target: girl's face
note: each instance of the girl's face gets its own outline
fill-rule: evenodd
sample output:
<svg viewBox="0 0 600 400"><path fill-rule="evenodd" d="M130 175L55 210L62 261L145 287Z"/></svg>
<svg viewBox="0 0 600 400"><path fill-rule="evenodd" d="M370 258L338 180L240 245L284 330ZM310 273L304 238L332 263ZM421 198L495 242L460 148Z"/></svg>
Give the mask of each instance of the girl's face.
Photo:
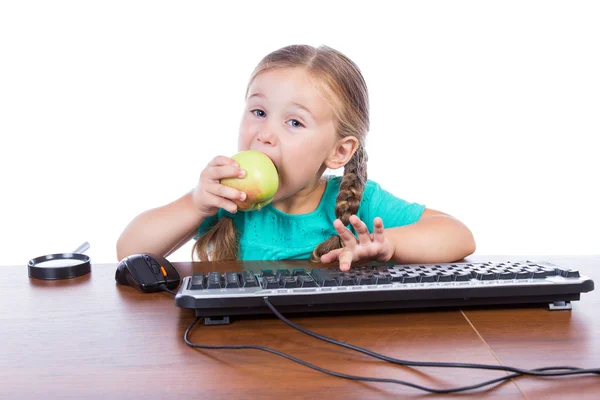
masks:
<svg viewBox="0 0 600 400"><path fill-rule="evenodd" d="M243 116L241 122L238 147L239 151L251 149L261 151L270 157L278 169L280 179L279 188L274 201L283 200L305 189L310 192L325 169L324 162L330 154L337 139L335 129L333 112L303 68L273 70L257 75L249 89Z"/></svg>

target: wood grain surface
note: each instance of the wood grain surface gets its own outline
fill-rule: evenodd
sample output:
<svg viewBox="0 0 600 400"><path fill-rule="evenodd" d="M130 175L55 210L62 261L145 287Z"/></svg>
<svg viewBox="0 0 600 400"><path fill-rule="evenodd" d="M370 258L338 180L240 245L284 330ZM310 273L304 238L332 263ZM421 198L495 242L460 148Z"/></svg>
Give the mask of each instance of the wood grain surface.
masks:
<svg viewBox="0 0 600 400"><path fill-rule="evenodd" d="M353 399L408 398L583 399L599 398L600 376L547 378L520 377L498 385L459 394L432 395L417 389L390 383L359 382L326 375L279 356L256 350L197 350L185 345L183 334L194 318L193 311L176 307L171 294L163 293L144 294L130 287L117 285L114 278L116 264L92 264L92 273L83 277L61 281L41 281L28 278L26 266L0 267L4 277L0 284L3 295L0 306L0 398L142 398L147 399L189 396L211 399L312 398ZM532 368L554 365L600 367L600 324L597 319L600 297L596 290L582 295L571 311L551 311L542 307L520 308L434 309L337 314L289 315L290 320L315 332L389 356L407 360L481 363ZM394 365L310 337L286 325L274 316L237 318L231 325L209 326L197 325L189 336L193 343L216 345L258 345L287 353L310 363L345 374L397 379L437 388L464 386L504 376L506 372L447 368L411 368ZM268 268L269 263L174 263L183 278L194 270L215 271ZM580 269L582 274L600 282L600 257L544 257L545 260ZM314 267L309 262L295 261L273 264L283 268ZM513 260L517 257L470 257L468 261ZM542 257L518 257L538 260Z"/></svg>

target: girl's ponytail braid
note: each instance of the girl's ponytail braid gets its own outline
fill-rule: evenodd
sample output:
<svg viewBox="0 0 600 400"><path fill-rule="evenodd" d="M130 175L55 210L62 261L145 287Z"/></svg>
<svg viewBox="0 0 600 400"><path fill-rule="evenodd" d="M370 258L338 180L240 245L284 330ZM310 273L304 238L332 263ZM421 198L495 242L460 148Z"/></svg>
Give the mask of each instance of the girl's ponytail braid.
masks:
<svg viewBox="0 0 600 400"><path fill-rule="evenodd" d="M357 215L367 179L367 155L363 145L361 143L345 168L336 202L335 213L336 217L340 219L345 226L349 224L349 219L352 214ZM334 235L317 246L314 250L311 257L311 261L319 262L321 256L335 249L341 248L343 245L339 236Z"/></svg>

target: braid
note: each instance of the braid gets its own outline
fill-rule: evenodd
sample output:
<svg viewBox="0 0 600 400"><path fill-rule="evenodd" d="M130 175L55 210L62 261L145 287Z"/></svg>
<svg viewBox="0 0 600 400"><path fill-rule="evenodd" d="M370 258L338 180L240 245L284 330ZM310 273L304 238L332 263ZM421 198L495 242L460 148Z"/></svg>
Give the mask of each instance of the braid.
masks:
<svg viewBox="0 0 600 400"><path fill-rule="evenodd" d="M349 163L345 166L344 173L337 198L335 211L336 217L340 219L344 225L348 225L350 215L357 214L367 178L366 163L366 154L362 146L359 146Z"/></svg>
<svg viewBox="0 0 600 400"><path fill-rule="evenodd" d="M336 201L335 214L337 218L341 220L344 225L348 225L350 216L357 214L364 190L367 179L367 170L366 165L368 157L363 145L359 145L356 151L344 169L344 173ZM341 239L338 235L334 235L317 246L314 250L311 256L311 261L319 262L321 256L335 249L341 248L343 244Z"/></svg>
<svg viewBox="0 0 600 400"><path fill-rule="evenodd" d="M192 252L192 260L194 255L201 261L215 261L234 260L238 259L239 249L239 234L236 229L231 218L223 216L210 230L200 237L193 247ZM212 246L212 251L209 258L209 246Z"/></svg>

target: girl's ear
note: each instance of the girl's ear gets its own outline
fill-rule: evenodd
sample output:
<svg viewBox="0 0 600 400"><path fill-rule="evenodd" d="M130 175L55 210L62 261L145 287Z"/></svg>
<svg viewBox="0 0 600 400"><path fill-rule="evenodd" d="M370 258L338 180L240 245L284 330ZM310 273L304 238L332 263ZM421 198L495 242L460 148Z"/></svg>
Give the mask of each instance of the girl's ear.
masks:
<svg viewBox="0 0 600 400"><path fill-rule="evenodd" d="M359 143L357 137L349 136L338 140L334 146L330 154L324 163L327 168L335 170L344 166L348 163L356 151Z"/></svg>

